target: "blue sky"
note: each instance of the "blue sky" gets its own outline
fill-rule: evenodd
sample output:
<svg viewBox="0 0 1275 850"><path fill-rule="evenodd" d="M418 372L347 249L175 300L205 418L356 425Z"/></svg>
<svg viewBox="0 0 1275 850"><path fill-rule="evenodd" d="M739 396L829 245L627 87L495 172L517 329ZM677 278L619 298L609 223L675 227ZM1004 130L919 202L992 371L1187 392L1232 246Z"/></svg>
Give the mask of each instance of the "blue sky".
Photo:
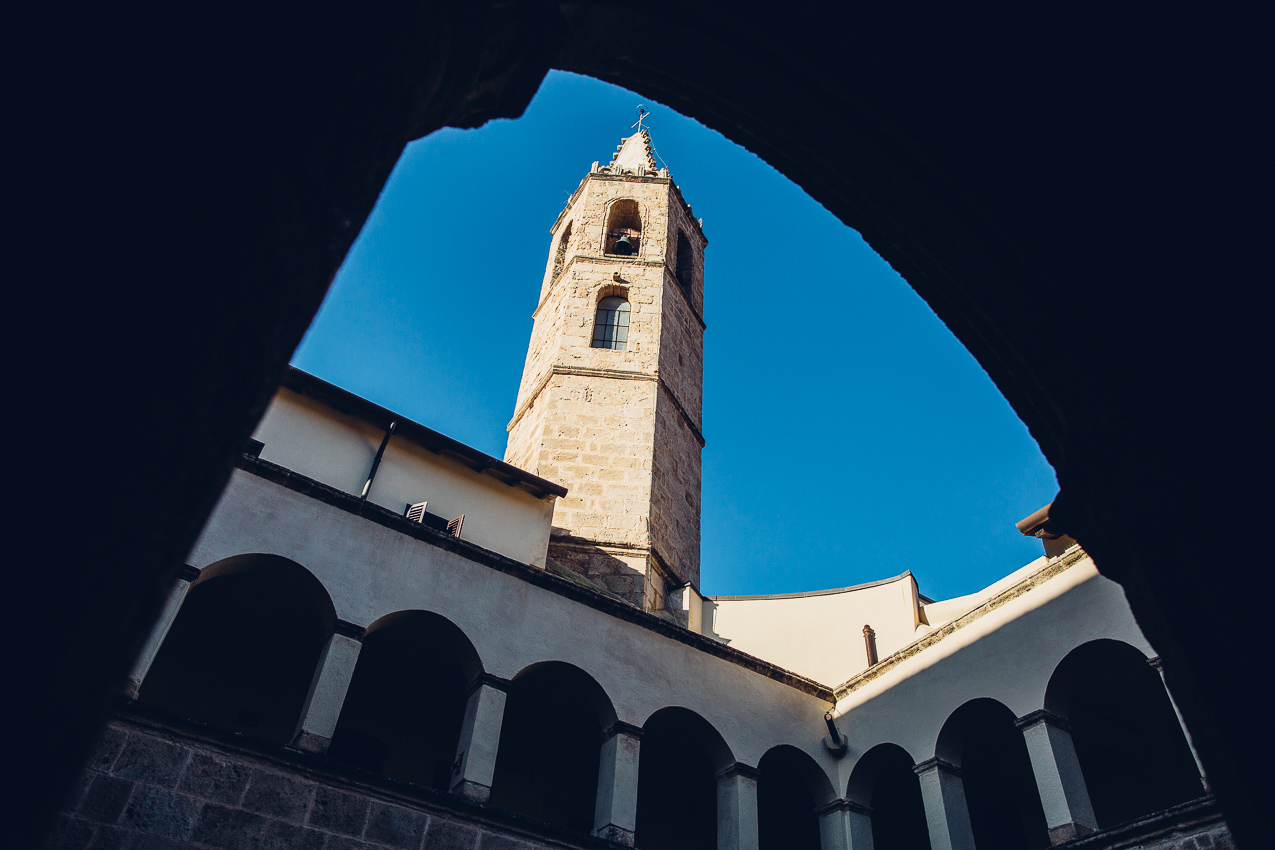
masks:
<svg viewBox="0 0 1275 850"><path fill-rule="evenodd" d="M1021 537L1012 524L1050 500L1057 490L1052 468L987 375L911 288L851 230L757 157L696 122L628 91L580 76L553 71L521 119L495 121L475 130L443 130L407 147L292 362L307 371L493 455L502 457L550 241L548 230L594 159L606 163L644 102L655 146L711 240L706 255L702 590L709 595L793 592L851 585L913 570L923 593L938 599L975 591L1042 554L1039 542Z"/></svg>

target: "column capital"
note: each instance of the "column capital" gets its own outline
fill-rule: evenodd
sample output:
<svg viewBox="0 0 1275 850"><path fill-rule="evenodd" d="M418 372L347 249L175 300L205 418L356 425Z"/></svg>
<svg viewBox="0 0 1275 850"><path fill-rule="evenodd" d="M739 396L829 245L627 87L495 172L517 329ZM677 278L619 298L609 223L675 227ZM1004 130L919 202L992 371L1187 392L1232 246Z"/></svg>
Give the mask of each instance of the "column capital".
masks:
<svg viewBox="0 0 1275 850"><path fill-rule="evenodd" d="M849 799L839 798L820 805L815 808L816 815L821 817L827 814L838 811L847 811L856 813L871 817L873 811L871 807Z"/></svg>
<svg viewBox="0 0 1275 850"><path fill-rule="evenodd" d="M605 741L617 735L622 734L635 739L640 739L642 735L642 728L626 722L618 720L609 726L603 733L602 739Z"/></svg>
<svg viewBox="0 0 1275 850"><path fill-rule="evenodd" d="M333 628L333 634L339 635L361 642L366 632L365 628L351 622L337 618Z"/></svg>
<svg viewBox="0 0 1275 850"><path fill-rule="evenodd" d="M1161 657L1157 655L1150 658L1146 659L1146 663L1158 672L1163 673L1163 663Z"/></svg>
<svg viewBox="0 0 1275 850"><path fill-rule="evenodd" d="M728 766L719 770L715 773L715 777L719 781L732 778L736 776L741 776L756 781L760 776L760 769L750 766L740 762L736 762Z"/></svg>
<svg viewBox="0 0 1275 850"><path fill-rule="evenodd" d="M486 686L507 694L511 688L512 684L510 680L486 673L479 673L469 684L465 693L467 698L481 687Z"/></svg>
<svg viewBox="0 0 1275 850"><path fill-rule="evenodd" d="M961 777L961 769L957 766L937 757L933 757L914 765L913 772L919 776L933 770L937 770L949 775L956 777Z"/></svg>
<svg viewBox="0 0 1275 850"><path fill-rule="evenodd" d="M198 568L184 563L178 572L178 579L187 582L194 582L200 575L202 571Z"/></svg>
<svg viewBox="0 0 1275 850"><path fill-rule="evenodd" d="M1021 731L1035 726L1044 723L1064 731L1071 732L1071 725L1067 719L1045 709L1039 709L1023 716L1015 721L1015 727Z"/></svg>

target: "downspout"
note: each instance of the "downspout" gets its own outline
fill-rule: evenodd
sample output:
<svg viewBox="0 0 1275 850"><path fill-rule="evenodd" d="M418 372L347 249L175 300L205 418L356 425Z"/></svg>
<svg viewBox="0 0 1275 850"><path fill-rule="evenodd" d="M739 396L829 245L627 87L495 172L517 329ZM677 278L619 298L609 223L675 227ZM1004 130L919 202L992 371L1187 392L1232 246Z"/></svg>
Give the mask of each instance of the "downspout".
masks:
<svg viewBox="0 0 1275 850"><path fill-rule="evenodd" d="M366 500L382 459L385 450L390 440L396 429L397 424L395 420L390 425L383 438L375 455L365 484L362 489L360 499Z"/></svg>

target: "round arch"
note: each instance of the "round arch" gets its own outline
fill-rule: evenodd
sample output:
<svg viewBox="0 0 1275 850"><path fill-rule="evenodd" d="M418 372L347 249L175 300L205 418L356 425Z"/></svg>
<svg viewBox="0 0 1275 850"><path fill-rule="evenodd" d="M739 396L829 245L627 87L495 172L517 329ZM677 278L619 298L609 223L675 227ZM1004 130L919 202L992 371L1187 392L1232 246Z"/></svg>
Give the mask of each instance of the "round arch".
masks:
<svg viewBox="0 0 1275 850"><path fill-rule="evenodd" d="M1081 769L1099 827L1106 828L1197 798L1204 793L1195 760L1163 682L1142 651L1124 642L1101 638L1078 646L1062 659L1052 673L1045 694L1045 709L1067 720Z"/></svg>
<svg viewBox="0 0 1275 850"><path fill-rule="evenodd" d="M903 747L892 743L881 743L871 748L860 757L851 772L846 795L847 799L871 809L873 850L929 850L930 844L919 780L913 769L916 761Z"/></svg>
<svg viewBox="0 0 1275 850"><path fill-rule="evenodd" d="M467 686L484 671L480 656L465 633L448 619L425 610L406 610L385 615L368 626L328 753L334 758L373 773L446 791L465 713Z"/></svg>
<svg viewBox="0 0 1275 850"><path fill-rule="evenodd" d="M640 749L636 839L637 847L658 850L698 850L717 846L716 773L735 764L734 755L722 736L708 721L692 710L677 705L654 711L644 722Z"/></svg>
<svg viewBox="0 0 1275 850"><path fill-rule="evenodd" d="M758 793L758 815L759 847L763 850L820 850L820 834L817 808L837 798L835 788L825 772L809 754L791 745L783 744L768 749L759 762Z"/></svg>
<svg viewBox="0 0 1275 850"><path fill-rule="evenodd" d="M965 703L952 712L940 731L936 747L936 757L960 768L975 844L983 848L995 847L1010 850L1037 850L1049 846L1048 832L1025 740L1015 725L1016 715L1003 704L991 698L978 698Z"/></svg>
<svg viewBox="0 0 1275 850"><path fill-rule="evenodd" d="M326 640L336 623L335 607L322 583L302 565L277 555L247 554L224 559L205 568L193 583L139 693L139 700L189 718L278 743L290 743Z"/></svg>
<svg viewBox="0 0 1275 850"><path fill-rule="evenodd" d="M586 834L592 830L597 791L600 754L604 734L617 720L609 695L592 676L577 666L561 661L541 661L524 668L511 681L507 695L490 800L492 805Z"/></svg>

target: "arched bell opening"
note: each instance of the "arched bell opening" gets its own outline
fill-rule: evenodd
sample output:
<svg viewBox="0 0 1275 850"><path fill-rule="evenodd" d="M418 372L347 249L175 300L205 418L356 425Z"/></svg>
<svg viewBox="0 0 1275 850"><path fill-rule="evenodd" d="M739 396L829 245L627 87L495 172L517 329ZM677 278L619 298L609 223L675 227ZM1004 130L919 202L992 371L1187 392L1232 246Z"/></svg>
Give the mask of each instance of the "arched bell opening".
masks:
<svg viewBox="0 0 1275 850"><path fill-rule="evenodd" d="M1067 720L1094 814L1100 828L1114 826L1202 796L1203 792L1199 771L1159 673L1149 665L1142 651L1122 642L1106 639L1085 643L1070 652L1054 670L1046 691L1045 708Z"/></svg>
<svg viewBox="0 0 1275 850"><path fill-rule="evenodd" d="M445 617L426 611L405 611L385 616L368 627L329 751L331 757L373 773L446 791L465 712L467 685L483 670L477 653L465 634Z"/></svg>
<svg viewBox="0 0 1275 850"><path fill-rule="evenodd" d="M972 832L978 850L1042 850L1050 845L1045 818L1025 740L1015 725L1016 716L1006 706L992 699L982 698L966 702L950 715L939 734L936 756L960 768Z"/></svg>
<svg viewBox="0 0 1275 850"><path fill-rule="evenodd" d="M198 721L285 745L292 739L325 642L335 626L336 614L327 590L307 569L285 558L270 555L247 555L230 558L205 568L190 590L139 692L140 701Z"/></svg>
<svg viewBox="0 0 1275 850"><path fill-rule="evenodd" d="M683 231L678 231L675 259L675 276L682 289L689 299L693 295L695 280L695 260L690 241Z"/></svg>
<svg viewBox="0 0 1275 850"><path fill-rule="evenodd" d="M821 850L821 840L817 807L836 798L833 788L825 773L809 755L790 745L779 745L769 750L760 760L757 790L758 806L758 829L760 850Z"/></svg>
<svg viewBox="0 0 1275 850"><path fill-rule="evenodd" d="M851 774L847 796L852 801L868 807L871 812L873 850L931 850L920 781L913 769L915 762L911 755L899 745L886 743L873 746L857 762Z"/></svg>
<svg viewBox="0 0 1275 850"><path fill-rule="evenodd" d="M667 707L652 714L643 726L640 754L637 816L635 838L639 850L717 850L717 771L733 765L734 758L724 740L713 726L693 711L679 707Z"/></svg>
<svg viewBox="0 0 1275 850"><path fill-rule="evenodd" d="M490 801L492 805L586 834L592 829L595 810L602 733L617 720L608 695L592 677L575 666L561 662L542 662L525 669L513 679L507 696Z"/></svg>
<svg viewBox="0 0 1275 850"><path fill-rule="evenodd" d="M618 256L635 256L640 254L642 225L638 203L631 199L622 199L614 202L609 210L604 239L604 254Z"/></svg>

